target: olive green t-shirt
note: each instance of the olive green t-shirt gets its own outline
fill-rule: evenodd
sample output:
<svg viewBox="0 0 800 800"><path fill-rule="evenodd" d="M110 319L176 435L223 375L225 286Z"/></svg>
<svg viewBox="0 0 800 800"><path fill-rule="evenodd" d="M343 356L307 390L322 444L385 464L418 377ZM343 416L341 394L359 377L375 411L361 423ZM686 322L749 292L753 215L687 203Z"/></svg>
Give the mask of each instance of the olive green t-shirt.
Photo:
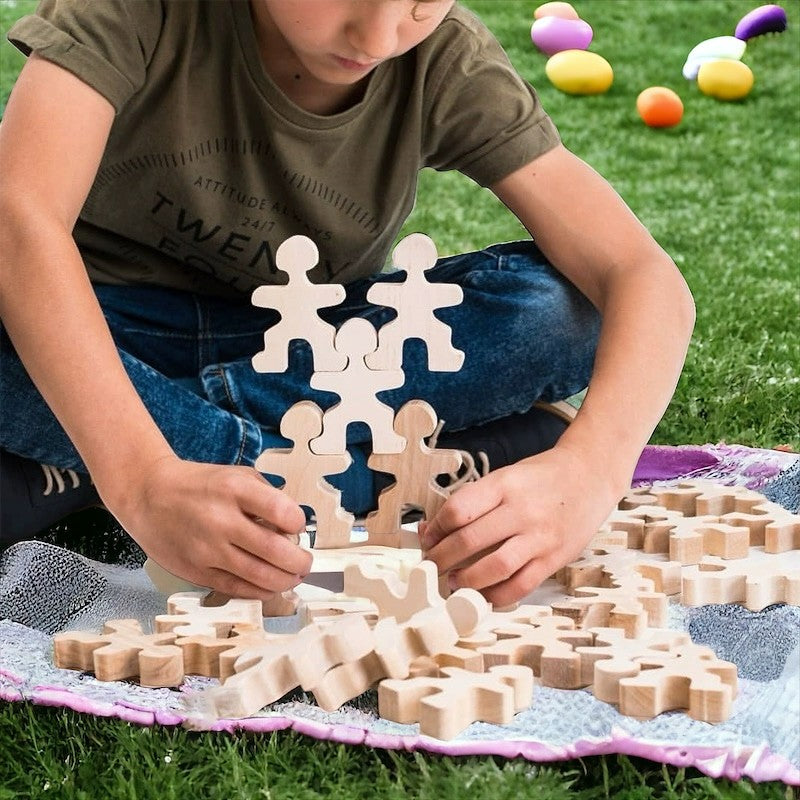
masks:
<svg viewBox="0 0 800 800"><path fill-rule="evenodd" d="M263 70L248 0L42 0L36 14L21 19L9 32L9 40L26 54L34 52L72 72L109 100L117 112L102 161L74 232L91 278L99 283L152 284L203 293L241 296L263 283L286 282L272 259L277 246L292 234L308 234L320 249L320 263L310 274L312 281L345 283L380 271L400 228L413 207L419 169L459 170L482 186L489 186L558 144L558 134L531 87L517 75L496 40L473 14L456 6L429 38L405 55L381 64L371 74L362 100L344 111L326 117L307 112L290 102Z"/></svg>

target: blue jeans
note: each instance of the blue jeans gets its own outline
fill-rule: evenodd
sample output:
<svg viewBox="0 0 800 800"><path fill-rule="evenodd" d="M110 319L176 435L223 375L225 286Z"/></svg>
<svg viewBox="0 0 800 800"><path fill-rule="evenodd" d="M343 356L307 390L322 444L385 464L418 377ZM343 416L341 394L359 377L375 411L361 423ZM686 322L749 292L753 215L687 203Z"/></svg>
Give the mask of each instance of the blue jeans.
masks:
<svg viewBox="0 0 800 800"><path fill-rule="evenodd" d="M247 299L234 302L149 286L123 287L102 285L94 287L127 372L155 421L180 458L211 463L252 465L264 449L289 446L278 432L282 415L294 402L309 399L326 409L338 401L337 395L309 388L313 362L306 342L292 342L286 373L256 373L250 358L264 348L264 331L278 319L276 312L250 305ZM463 304L435 311L438 317L452 327L453 346L466 352L460 372L428 372L425 347L417 340L406 341L403 363L406 378L404 386L378 394L379 398L396 410L411 398L428 400L449 430L459 430L528 410L535 401L563 399L585 388L591 375L599 328L599 315L590 302L556 271L531 241L496 245L485 250L441 259L426 276L433 282L453 282L464 288ZM49 464L85 472L81 458L29 378L4 331L0 330L0 448ZM347 440L353 463L345 473L328 479L343 491L343 506L359 515L374 506L374 475L367 467L371 432L364 423L348 425ZM392 273L350 283L344 304L321 311L322 316L337 327L352 316L362 316L378 328L395 316L394 310L369 304L365 294L374 281L402 281L403 273ZM85 342L87 357L91 357L91 344ZM85 401L102 404L102 396Z"/></svg>

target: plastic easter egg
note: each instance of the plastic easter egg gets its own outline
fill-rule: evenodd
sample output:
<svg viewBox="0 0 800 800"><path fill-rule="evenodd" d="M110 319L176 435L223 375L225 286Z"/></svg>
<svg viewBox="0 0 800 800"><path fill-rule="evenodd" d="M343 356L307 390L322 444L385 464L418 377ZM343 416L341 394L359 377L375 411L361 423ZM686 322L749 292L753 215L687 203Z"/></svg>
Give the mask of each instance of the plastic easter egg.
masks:
<svg viewBox="0 0 800 800"><path fill-rule="evenodd" d="M753 73L747 65L739 61L727 60L720 60L716 61L709 61L701 65L697 77L697 83L700 90L705 94L720 100L738 100L747 96L752 88L754 81Z"/></svg>
<svg viewBox="0 0 800 800"><path fill-rule="evenodd" d="M644 123L650 127L661 128L677 125L682 119L684 108L680 97L672 90L666 87L654 86L643 90L637 98L636 105L637 110Z"/></svg>
<svg viewBox="0 0 800 800"><path fill-rule="evenodd" d="M537 19L549 16L557 17L565 19L578 20L579 16L573 7L567 2L560 2L556 0L552 2L547 2L537 8L534 12L534 18Z"/></svg>
<svg viewBox="0 0 800 800"><path fill-rule="evenodd" d="M568 94L579 95L591 95L605 93L613 83L613 71L608 61L598 54L582 50L567 50L557 53L549 58L545 67L546 75L556 88Z"/></svg>
<svg viewBox="0 0 800 800"><path fill-rule="evenodd" d="M787 27L787 16L785 10L779 5L771 4L758 7L747 13L738 23L735 30L735 37L745 41L760 35L768 33L778 33L784 31Z"/></svg>
<svg viewBox="0 0 800 800"><path fill-rule="evenodd" d="M531 28L531 38L534 44L544 53L549 56L565 50L585 50L589 45L593 37L593 31L590 25L582 20L570 20L552 16L548 16L535 20Z"/></svg>
<svg viewBox="0 0 800 800"><path fill-rule="evenodd" d="M694 80L701 65L711 60L728 59L737 61L741 59L746 49L746 42L731 36L721 36L702 41L692 49L688 55L683 68L683 76L688 80Z"/></svg>

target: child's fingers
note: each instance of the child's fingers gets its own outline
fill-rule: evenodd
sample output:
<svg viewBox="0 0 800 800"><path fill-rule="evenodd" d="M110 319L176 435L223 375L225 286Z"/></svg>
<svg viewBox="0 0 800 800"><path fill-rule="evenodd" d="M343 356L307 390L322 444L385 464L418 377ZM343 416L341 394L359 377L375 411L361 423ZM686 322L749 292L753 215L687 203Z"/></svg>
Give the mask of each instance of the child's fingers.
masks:
<svg viewBox="0 0 800 800"><path fill-rule="evenodd" d="M256 562L276 568L281 574L291 578L304 577L310 572L313 558L311 554L290 541L286 536L243 516L241 523L231 541L239 551L246 554ZM254 580L257 584L264 585L261 580ZM286 585L281 591L292 587ZM243 574L238 570L232 570L238 574ZM294 586L300 580L295 580Z"/></svg>
<svg viewBox="0 0 800 800"><path fill-rule="evenodd" d="M441 574L468 562L475 560L478 555L488 550L492 549L517 532L518 525L508 505L500 505L481 517L463 527L453 531L425 553L425 558L435 562Z"/></svg>
<svg viewBox="0 0 800 800"><path fill-rule="evenodd" d="M295 572L288 568L285 561L270 553L268 558L262 557L260 553L251 551L242 547L235 541L232 547L225 548L224 561L220 561L216 566L220 569L239 577L263 590L273 591L285 591L295 587L302 579L300 572ZM273 532L271 536L289 546L295 547ZM300 551L303 556L308 554Z"/></svg>
<svg viewBox="0 0 800 800"><path fill-rule="evenodd" d="M206 583L213 583L216 590L228 597L246 599L255 599L263 601L270 600L277 594L277 590L267 589L260 585L249 581L242 576L218 569L214 569L210 575L210 580Z"/></svg>
<svg viewBox="0 0 800 800"><path fill-rule="evenodd" d="M425 528L420 539L423 549L430 550L451 533L466 527L476 520L487 514L500 505L502 501L502 494L496 489L493 481L489 480L490 475L475 483L464 487L448 499Z"/></svg>
<svg viewBox="0 0 800 800"><path fill-rule="evenodd" d="M464 567L457 570L451 577L451 588L469 587L481 590L486 589L509 579L519 571L521 566L527 564L532 558L531 545L528 537L516 534L505 538L500 545Z"/></svg>
<svg viewBox="0 0 800 800"><path fill-rule="evenodd" d="M481 592L488 601L497 607L503 607L518 602L536 588L554 572L556 567L548 557L535 557L526 561L522 567L505 579L481 589ZM506 571L503 561L507 558L512 559L513 555L507 556L500 556L501 561L497 563L490 563L487 569L487 573L502 574ZM470 574L464 577L465 570L456 574L457 588L471 578ZM486 557L487 562L498 555L497 551Z"/></svg>
<svg viewBox="0 0 800 800"><path fill-rule="evenodd" d="M270 526L277 531L289 534L295 534L301 532L305 526L305 516L299 505L285 493L273 487L257 472L253 471L248 480L238 486L236 495L240 506L244 512L256 518L262 519Z"/></svg>

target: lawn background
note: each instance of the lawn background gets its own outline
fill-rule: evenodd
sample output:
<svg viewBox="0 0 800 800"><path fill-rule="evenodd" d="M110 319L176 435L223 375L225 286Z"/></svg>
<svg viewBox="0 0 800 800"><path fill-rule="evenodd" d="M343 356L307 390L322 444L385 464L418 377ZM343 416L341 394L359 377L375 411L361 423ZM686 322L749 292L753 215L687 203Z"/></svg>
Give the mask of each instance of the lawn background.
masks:
<svg viewBox="0 0 800 800"><path fill-rule="evenodd" d="M615 84L604 96L576 98L557 92L544 77L545 58L531 46L528 32L535 4L518 0L466 0L502 41L519 72L536 86L566 145L608 178L677 263L694 293L699 314L686 366L674 398L651 441L672 444L726 441L760 447L787 445L800 450L800 194L800 0L784 0L790 23L787 33L753 39L744 58L755 73L755 88L744 102L724 103L705 97L680 75L687 51L702 39L732 33L737 21L759 2L747 0L574 0L574 6L596 33L590 49L605 56L615 69ZM777 784L714 781L694 772L611 755L543 766L491 758L450 758L378 751L314 741L289 732L263 736L198 735L164 728L142 728L53 709L7 704L0 707L0 799L22 797L113 798L345 797L500 798L508 797L575 798L791 797L791 791ZM417 206L405 229L429 232L444 255L524 236L524 231L493 197L458 174L422 174ZM661 131L647 129L636 116L635 96L649 85L666 85L680 93L686 112L680 127ZM5 41L0 47L0 113L22 59ZM1 31L35 6L33 0L0 0Z"/></svg>

